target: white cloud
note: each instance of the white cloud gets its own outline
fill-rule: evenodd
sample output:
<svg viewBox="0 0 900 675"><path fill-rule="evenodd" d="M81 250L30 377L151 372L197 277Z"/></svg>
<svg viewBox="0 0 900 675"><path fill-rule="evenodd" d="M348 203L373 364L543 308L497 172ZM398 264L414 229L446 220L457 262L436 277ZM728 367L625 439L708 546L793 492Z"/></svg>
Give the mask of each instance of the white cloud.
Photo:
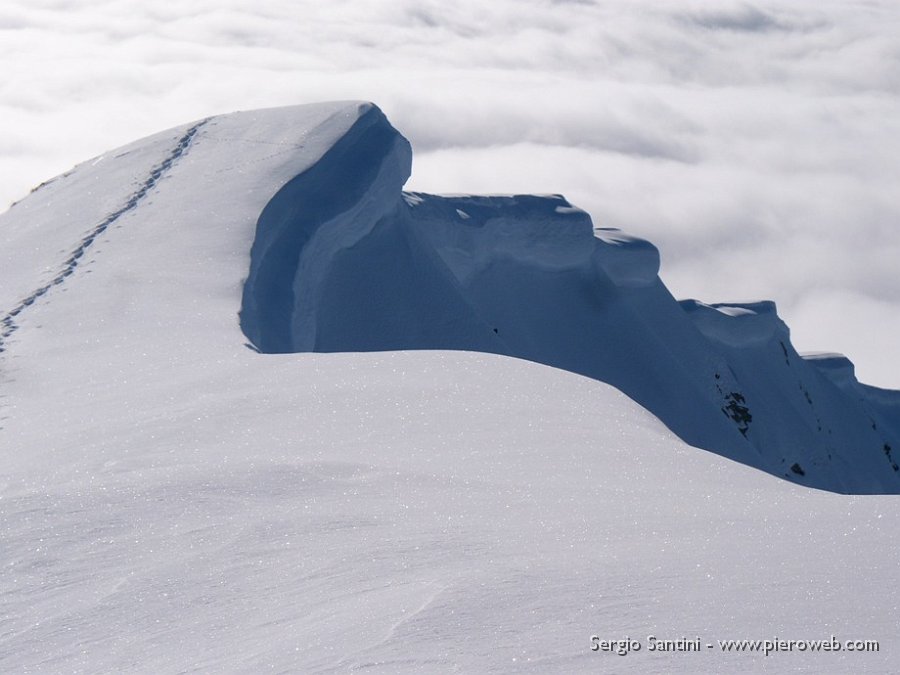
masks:
<svg viewBox="0 0 900 675"><path fill-rule="evenodd" d="M664 278L676 295L723 301L761 296L776 300L801 349L850 347L861 374L878 384L900 386L900 351L889 342L850 338L868 334L868 321L900 316L900 196L900 8L894 2L719 2L505 0L447 3L434 0L230 1L203 0L185 5L166 3L7 0L0 10L0 51L5 73L0 85L0 203L20 197L32 186L90 156L154 131L212 113L336 98L363 98L377 101L417 150L411 187L451 192L516 191L562 192L604 224L622 227L653 240L662 249ZM856 301L844 312L822 296ZM855 317L844 326L836 315Z"/></svg>
<svg viewBox="0 0 900 675"><path fill-rule="evenodd" d="M865 382L880 384L885 387L896 388L896 383L900 381L900 360L885 359L879 362L868 359L859 359L856 354L874 354L896 352L897 336L900 332L900 314L895 303L874 298L855 292L838 289L807 292L792 311L792 340L806 345L808 351L839 351L847 354L856 366L857 377Z"/></svg>

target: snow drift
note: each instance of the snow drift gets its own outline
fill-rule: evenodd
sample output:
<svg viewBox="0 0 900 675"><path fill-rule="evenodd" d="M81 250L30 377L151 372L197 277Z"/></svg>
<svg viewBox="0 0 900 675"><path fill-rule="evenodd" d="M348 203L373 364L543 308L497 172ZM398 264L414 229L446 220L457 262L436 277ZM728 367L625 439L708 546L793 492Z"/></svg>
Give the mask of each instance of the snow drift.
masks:
<svg viewBox="0 0 900 675"><path fill-rule="evenodd" d="M561 368L613 384L658 416L685 441L801 483L841 491L900 491L900 476L887 449L897 445L895 413L861 388L843 391L795 352L772 302L708 305L690 300L677 305L658 278L659 254L653 244L614 229L594 227L589 216L558 195L438 196L400 191L410 174L411 148L375 107L368 109L311 169L287 183L266 206L258 220L241 312L241 327L258 350L269 353L444 349L471 350L514 356Z"/></svg>
<svg viewBox="0 0 900 675"><path fill-rule="evenodd" d="M5 215L1 250L11 278L0 297L5 304L0 349L6 349L27 308L64 284L93 251L95 242L140 213L154 225L141 227L111 262L115 280L132 276L146 302L134 318L152 319L175 349L187 354L216 348L203 340L235 341L233 315L253 349L267 354L442 349L481 351L536 361L611 384L652 412L685 441L799 483L842 492L900 492L900 475L893 449L900 446L897 399L859 384L845 367L837 379L826 361L799 357L772 302L709 305L695 301L676 302L659 279L659 254L653 244L619 231L594 226L589 216L558 195L440 196L401 191L411 171L411 147L374 105L349 103L225 115L158 135L85 164L44 186ZM104 331L121 328L129 341L139 332L124 316L107 315ZM19 254L25 247L66 237L79 241L69 252L38 244L29 256ZM143 281L136 269L155 256L167 265ZM157 195L168 180L184 185L182 201ZM81 317L98 317L111 310L86 304ZM185 212L191 213L191 228L179 225ZM98 196L81 207L85 193ZM127 196L116 207L112 194ZM232 300L240 287L239 308Z"/></svg>

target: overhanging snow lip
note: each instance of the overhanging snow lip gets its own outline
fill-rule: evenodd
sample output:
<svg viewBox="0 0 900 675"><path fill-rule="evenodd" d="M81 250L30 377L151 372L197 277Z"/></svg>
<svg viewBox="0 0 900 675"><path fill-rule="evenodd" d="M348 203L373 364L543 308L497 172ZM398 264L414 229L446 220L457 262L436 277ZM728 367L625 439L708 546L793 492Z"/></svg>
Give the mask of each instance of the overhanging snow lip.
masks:
<svg viewBox="0 0 900 675"><path fill-rule="evenodd" d="M288 353L298 351L292 326L295 305L294 284L303 251L322 225L353 209L376 179L379 167L397 143L409 144L389 123L381 110L373 103L359 102L359 117L350 128L318 161L286 183L267 203L257 220L255 237L250 254L250 270L244 284L239 318L241 329L254 347L262 353Z"/></svg>

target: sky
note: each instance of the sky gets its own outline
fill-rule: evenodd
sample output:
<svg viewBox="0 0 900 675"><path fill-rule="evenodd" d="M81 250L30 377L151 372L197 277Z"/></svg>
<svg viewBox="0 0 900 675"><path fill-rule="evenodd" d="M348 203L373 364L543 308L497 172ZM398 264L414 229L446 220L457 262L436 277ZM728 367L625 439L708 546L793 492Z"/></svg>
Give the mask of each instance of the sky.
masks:
<svg viewBox="0 0 900 675"><path fill-rule="evenodd" d="M441 193L561 193L591 214L597 226L618 227L655 242L662 254L661 277L676 297L718 302L773 299L800 351L841 351L854 361L861 381L900 389L900 98L900 5L890 0L764 2L629 0L510 0L439 2L432 0L279 0L140 3L130 0L0 0L0 205L21 198L34 186L85 159L154 132L204 116L238 110L339 99L374 100L412 144L415 155L409 189Z"/></svg>

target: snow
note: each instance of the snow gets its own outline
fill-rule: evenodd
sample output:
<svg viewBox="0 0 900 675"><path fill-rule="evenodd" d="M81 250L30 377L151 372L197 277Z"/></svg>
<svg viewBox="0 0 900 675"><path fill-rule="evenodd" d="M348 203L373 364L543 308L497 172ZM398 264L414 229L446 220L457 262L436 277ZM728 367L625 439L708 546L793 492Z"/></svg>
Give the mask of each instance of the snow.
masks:
<svg viewBox="0 0 900 675"><path fill-rule="evenodd" d="M588 216L558 196L446 197L400 192L409 170L409 148L373 105L352 102L240 113L182 126L84 164L40 189L0 218L0 307L15 329L4 336L0 358L0 567L0 670L7 672L344 672L490 672L705 671L890 672L898 646L896 564L900 530L894 496L842 496L804 487L685 444L673 431L772 472L787 447L806 472L787 477L835 489L889 492L894 472L879 443L896 430L897 398L857 384L852 400L780 338L740 346L710 341L660 283L620 284L596 262L596 250L636 257L648 281L649 244L597 239ZM878 653L684 654L596 654L589 649L594 634L610 639L660 637L880 640ZM720 408L738 383L754 415L746 437ZM828 421L836 458L829 463L812 453L816 415ZM749 306L724 321L777 320ZM50 282L50 287L10 318L9 312ZM75 266L68 260L93 235Z"/></svg>
<svg viewBox="0 0 900 675"><path fill-rule="evenodd" d="M266 356L248 353L241 363L163 384L135 381L125 402L121 391L73 390L56 424L17 431L20 447L36 451L15 472L4 469L2 670L141 672L290 670L329 672L367 666L375 672L486 671L583 672L634 667L646 672L794 670L806 672L888 671L896 647L898 517L889 498L849 498L802 488L681 444L652 417L607 385L535 364L495 356L448 352ZM709 640L745 637L880 639L880 654L811 655L635 654L627 662L588 650L591 636L699 636Z"/></svg>
<svg viewBox="0 0 900 675"><path fill-rule="evenodd" d="M778 317L774 303L770 301L760 301L748 303L708 304L693 300L687 300L680 303L703 335L714 342L733 347L744 347L768 342L777 336L780 340L787 341L789 333L786 326Z"/></svg>
<svg viewBox="0 0 900 675"><path fill-rule="evenodd" d="M804 484L844 492L900 492L900 476L883 450L900 442L888 429L896 426L896 410L868 399L864 390L843 392L793 352L787 329L770 301L708 305L695 301L676 303L658 277L660 254L651 243L614 229L595 227L588 215L558 195L439 196L401 191L411 171L410 146L377 109L369 109L312 168L288 182L265 207L257 223L241 311L241 327L255 348L266 353L372 351L407 349L450 349L505 354L561 368L612 384L655 414L684 441ZM871 429L881 419L881 432Z"/></svg>
<svg viewBox="0 0 900 675"><path fill-rule="evenodd" d="M594 228L594 236L605 245L595 248L595 258L602 271L612 279L617 285L627 287L643 287L655 285L660 266L659 251L653 244L645 240L623 232L615 228Z"/></svg>
<svg viewBox="0 0 900 675"><path fill-rule="evenodd" d="M812 364L830 380L840 387L845 388L852 388L856 381L854 364L844 354L824 352L809 352L800 354L805 361Z"/></svg>
<svg viewBox="0 0 900 675"><path fill-rule="evenodd" d="M199 381L181 376L178 390L146 384L129 387L140 406L85 387L65 407L71 421L18 435L25 447L54 446L14 473L5 472L4 521L3 669L172 672L178 670L343 670L372 663L374 672L521 670L595 672L604 656L589 652L588 636L700 635L708 638L834 635L883 640L881 654L763 657L687 654L668 658L631 655L645 672L753 671L765 665L814 672L883 666L897 645L895 573L898 517L885 498L851 499L801 488L682 445L645 412L607 385L538 365L483 354L413 353L265 356L248 353L241 367L218 369Z"/></svg>
<svg viewBox="0 0 900 675"><path fill-rule="evenodd" d="M101 163L99 158L86 164L98 170L74 170L48 181L35 189L34 196L15 204L3 217L3 226L0 230L0 266L5 276L0 292L0 305L5 309L11 308L35 289L52 280L53 276L64 268L70 249L58 248L61 243L68 245L86 235L89 225L96 225L124 204L124 195L133 193L155 167L161 164L177 142L188 131L187 126L165 132L117 150L115 157ZM39 230L42 236L34 236Z"/></svg>

